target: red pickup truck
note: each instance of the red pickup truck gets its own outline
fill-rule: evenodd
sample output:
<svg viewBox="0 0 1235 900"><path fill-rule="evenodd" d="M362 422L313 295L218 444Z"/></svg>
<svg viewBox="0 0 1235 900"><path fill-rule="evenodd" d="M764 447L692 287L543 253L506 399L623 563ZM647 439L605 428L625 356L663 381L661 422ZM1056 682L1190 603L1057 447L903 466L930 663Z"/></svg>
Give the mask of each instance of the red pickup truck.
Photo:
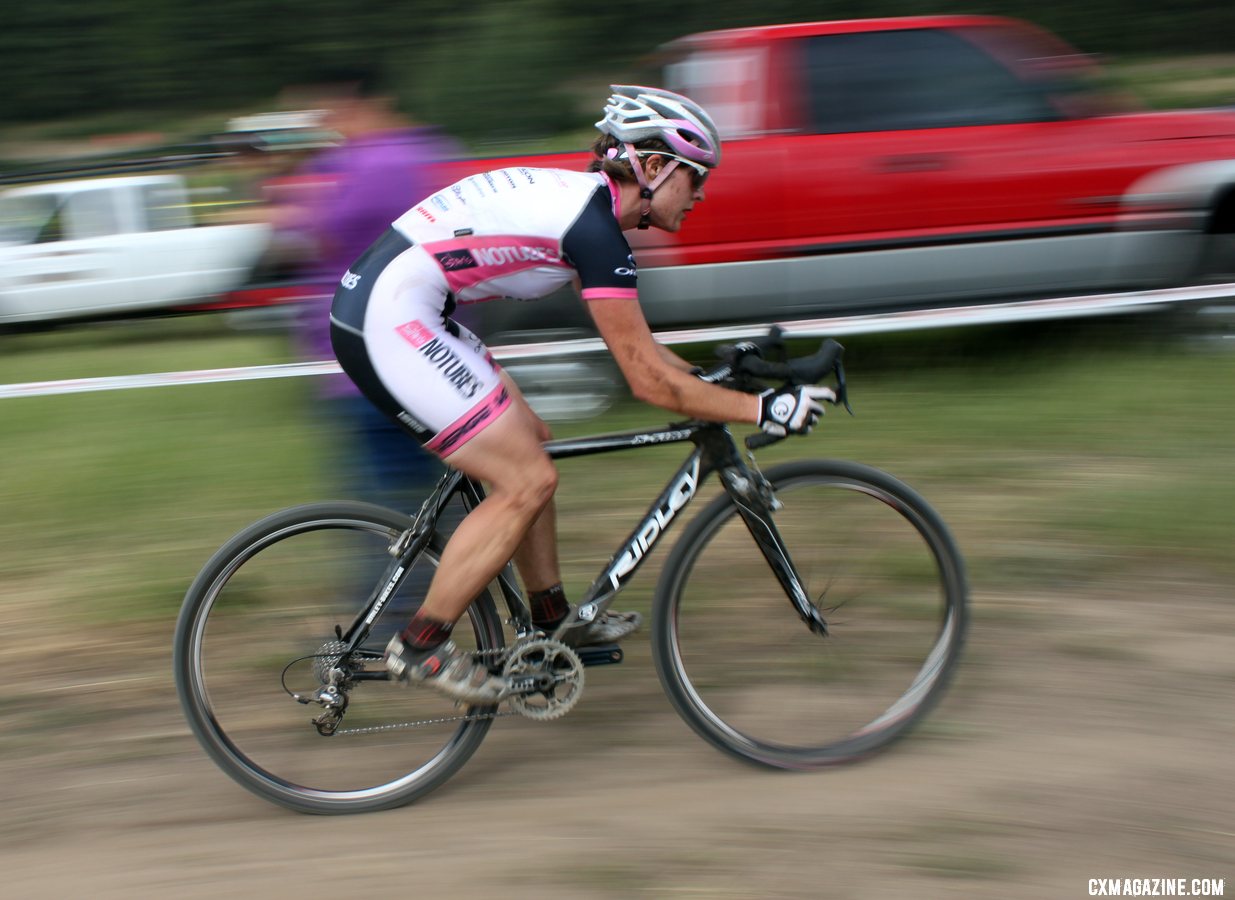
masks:
<svg viewBox="0 0 1235 900"><path fill-rule="evenodd" d="M1094 63L1051 35L1022 21L991 17L939 16L824 22L718 31L687 36L663 48L647 80L692 96L712 111L726 139L724 161L681 233L634 232L642 303L654 328L783 320L1169 286L1205 278L1235 280L1235 110L1146 112L1115 102L1096 85ZM573 298L559 297L532 304L492 303L477 311L490 338L587 326L586 314ZM451 162L451 179L483 169L511 165L585 167L586 153Z"/></svg>

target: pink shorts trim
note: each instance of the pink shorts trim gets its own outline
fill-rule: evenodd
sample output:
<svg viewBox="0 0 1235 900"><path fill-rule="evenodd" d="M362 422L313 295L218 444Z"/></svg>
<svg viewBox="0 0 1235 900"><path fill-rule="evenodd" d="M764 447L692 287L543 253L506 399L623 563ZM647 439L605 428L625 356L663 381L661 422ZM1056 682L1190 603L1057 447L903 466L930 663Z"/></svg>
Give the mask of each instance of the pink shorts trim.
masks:
<svg viewBox="0 0 1235 900"><path fill-rule="evenodd" d="M510 404L510 397L504 385L499 384L486 397L426 443L425 447L444 459L464 445L497 419Z"/></svg>
<svg viewBox="0 0 1235 900"><path fill-rule="evenodd" d="M603 299L609 298L626 299L638 299L638 293L636 288L619 288L603 287L601 288L589 288L581 290L581 295L584 300Z"/></svg>

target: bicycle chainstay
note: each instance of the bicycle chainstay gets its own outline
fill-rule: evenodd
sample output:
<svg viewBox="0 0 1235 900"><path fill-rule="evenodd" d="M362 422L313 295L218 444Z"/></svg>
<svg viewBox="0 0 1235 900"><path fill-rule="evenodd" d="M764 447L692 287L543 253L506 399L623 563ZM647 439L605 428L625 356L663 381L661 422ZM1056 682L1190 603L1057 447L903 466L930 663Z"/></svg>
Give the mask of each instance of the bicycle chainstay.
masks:
<svg viewBox="0 0 1235 900"><path fill-rule="evenodd" d="M359 735L461 722L488 720L515 715L541 720L549 718L557 718L557 715L547 716L542 711L539 715L533 710L531 716L519 706L515 709L497 710L481 714L467 714L352 728L337 728L328 734L333 735ZM520 651L532 644L546 643L545 639L534 634L518 640L509 646L493 650L479 650L471 652L474 659L493 659L490 667L503 666ZM323 674L323 670L332 667L318 663L319 674ZM516 700L520 695L514 695L506 700ZM567 706L559 715L569 711ZM336 663L337 657L329 661ZM573 652L561 645L569 653Z"/></svg>

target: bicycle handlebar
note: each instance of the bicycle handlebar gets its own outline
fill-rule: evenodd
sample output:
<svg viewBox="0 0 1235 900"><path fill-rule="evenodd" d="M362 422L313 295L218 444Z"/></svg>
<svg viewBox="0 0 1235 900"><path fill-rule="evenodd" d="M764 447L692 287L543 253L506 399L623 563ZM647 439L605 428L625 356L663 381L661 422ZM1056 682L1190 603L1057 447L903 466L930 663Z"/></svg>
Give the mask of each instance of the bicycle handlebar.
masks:
<svg viewBox="0 0 1235 900"><path fill-rule="evenodd" d="M772 445L786 439L789 435L776 435L761 431L750 435L745 438L744 443L747 449L753 451Z"/></svg>
<svg viewBox="0 0 1235 900"><path fill-rule="evenodd" d="M785 360L783 334L781 328L773 327L767 336L717 348L723 363L700 377L715 382L728 380L736 383L739 388L749 387L751 379L782 380L786 389L819 383L830 374L836 375L836 405L843 405L852 416L847 394L847 388L842 360L844 347L835 340L825 339L813 355ZM748 449L753 450L768 446L787 437L760 432L746 438L745 443ZM781 359L769 359L773 354Z"/></svg>
<svg viewBox="0 0 1235 900"><path fill-rule="evenodd" d="M753 355L744 355L738 363L739 370L756 378L773 379L780 379L794 386L818 383L837 367L843 355L843 346L834 340L826 338L818 351L810 356L776 362Z"/></svg>

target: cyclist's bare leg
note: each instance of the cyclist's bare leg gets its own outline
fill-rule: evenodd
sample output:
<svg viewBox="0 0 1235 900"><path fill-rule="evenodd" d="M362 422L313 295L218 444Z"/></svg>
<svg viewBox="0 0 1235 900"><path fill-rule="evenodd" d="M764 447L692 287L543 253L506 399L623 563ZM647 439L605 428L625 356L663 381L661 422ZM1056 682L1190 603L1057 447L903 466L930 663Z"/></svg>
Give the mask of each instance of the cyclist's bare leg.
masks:
<svg viewBox="0 0 1235 900"><path fill-rule="evenodd" d="M556 526L556 504L551 500L531 527L512 557L521 577L530 602L534 594L545 591L561 583ZM593 622L581 631L577 631L573 638L566 638L567 642L606 643L620 640L640 626L642 617L632 612L623 613L611 612ZM518 388L506 373L501 372L513 399L527 406L526 402ZM528 414L540 421L542 442L552 438L548 427L528 408ZM537 610L533 604L533 622L540 625L536 618ZM547 609L541 608L540 615L551 615ZM565 616L568 610L564 607L561 611Z"/></svg>
<svg viewBox="0 0 1235 900"><path fill-rule="evenodd" d="M561 582L556 530L556 515L552 496L557 484L557 472L542 446L551 436L548 427L532 410L506 372L501 373L513 401L500 418L448 458L450 464L474 478L485 482L489 490L485 500L466 516L445 547L425 602L418 615L435 621L453 623L463 614L470 602L513 557L528 593L546 590ZM635 613L610 613L592 623L574 639L587 643L617 641L639 627L642 618Z"/></svg>
<svg viewBox="0 0 1235 900"><path fill-rule="evenodd" d="M555 503L551 500L528 531L523 541L512 556L525 588L529 593L545 590L561 582L557 543Z"/></svg>
<svg viewBox="0 0 1235 900"><path fill-rule="evenodd" d="M544 590L557 584L561 581L556 528L556 503L551 499L527 533L523 541L513 554L513 559L525 588L529 593ZM553 438L550 429L531 409L514 380L503 370L500 375L512 399L512 404L521 404L527 408L527 414L535 419L539 426L539 438L543 443Z"/></svg>
<svg viewBox="0 0 1235 900"><path fill-rule="evenodd" d="M445 547L420 615L443 622L455 622L478 593L494 579L507 562L519 552L529 567L523 577L556 579L555 517L549 510L557 483L557 471L542 446L546 428L517 393L500 417L450 456L447 463L487 486L487 497L463 519ZM531 532L531 546L524 549ZM546 577L546 566L554 571Z"/></svg>

